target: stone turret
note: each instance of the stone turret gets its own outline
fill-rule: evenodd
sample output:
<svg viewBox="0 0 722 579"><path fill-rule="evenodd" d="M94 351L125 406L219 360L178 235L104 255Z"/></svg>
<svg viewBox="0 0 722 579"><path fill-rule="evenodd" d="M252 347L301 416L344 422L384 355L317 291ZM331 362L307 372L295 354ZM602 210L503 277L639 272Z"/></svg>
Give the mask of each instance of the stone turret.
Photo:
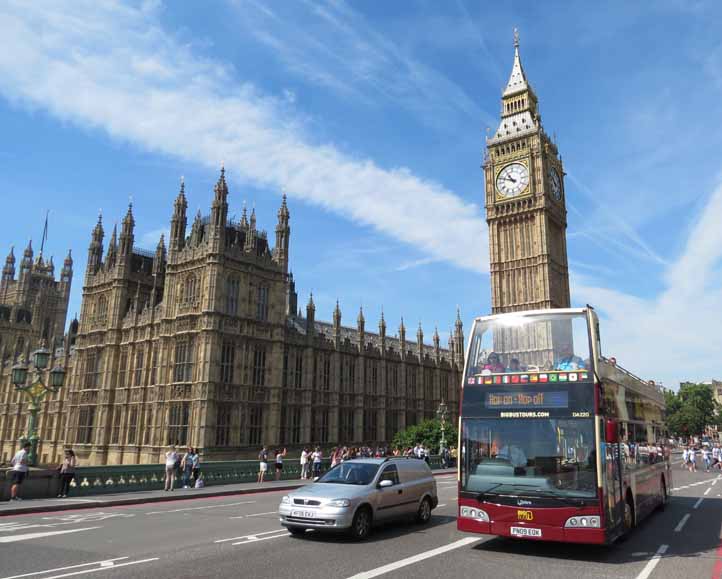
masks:
<svg viewBox="0 0 722 579"><path fill-rule="evenodd" d="M122 223L122 227L119 240L118 255L121 264L128 265L133 252L134 236L134 229L135 223L132 210L132 203L129 203L127 211Z"/></svg>
<svg viewBox="0 0 722 579"><path fill-rule="evenodd" d="M106 271L110 270L115 266L117 259L117 254L118 250L117 243L117 224L115 224L112 232L111 237L106 255L104 266Z"/></svg>
<svg viewBox="0 0 722 579"><path fill-rule="evenodd" d="M363 352L365 348L365 320L362 307L360 307L359 312L357 319L357 327L359 335L359 350Z"/></svg>
<svg viewBox="0 0 722 579"><path fill-rule="evenodd" d="M181 177L180 191L174 203L174 211L171 220L171 227L169 243L169 251L173 253L182 249L185 243L185 239L187 223L187 218L186 214L187 208L187 200L185 194L184 178Z"/></svg>
<svg viewBox="0 0 722 579"><path fill-rule="evenodd" d="M11 246L9 254L6 258L5 265L2 272L2 281L10 281L14 279L15 273L15 266L16 260L14 254L14 246Z"/></svg>
<svg viewBox="0 0 722 579"><path fill-rule="evenodd" d="M306 309L306 328L307 336L312 337L315 333L315 305L313 299L313 295L311 292L309 299Z"/></svg>
<svg viewBox="0 0 722 579"><path fill-rule="evenodd" d="M228 189L225 177L225 168L222 166L219 178L214 188L214 199L211 206L210 225L209 235L215 251L221 251L224 249L226 225L228 212Z"/></svg>
<svg viewBox="0 0 722 579"><path fill-rule="evenodd" d="M282 199L282 203L278 213L278 221L276 227L276 239L273 253L275 261L281 265L285 272L288 268L289 252L290 228L289 223L290 217L287 205L286 195L284 194Z"/></svg>

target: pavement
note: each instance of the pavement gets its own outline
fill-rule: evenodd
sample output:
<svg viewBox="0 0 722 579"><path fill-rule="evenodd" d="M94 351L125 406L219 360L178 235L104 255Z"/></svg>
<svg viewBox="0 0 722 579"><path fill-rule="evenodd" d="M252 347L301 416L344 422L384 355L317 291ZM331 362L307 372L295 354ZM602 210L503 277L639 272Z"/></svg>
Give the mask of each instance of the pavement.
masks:
<svg viewBox="0 0 722 579"><path fill-rule="evenodd" d="M427 526L404 522L377 527L367 540L359 543L342 536L308 533L302 537L291 536L278 524L277 508L284 491L268 486L267 492L230 496L208 496L184 497L171 503L126 505L8 516L0 520L0 579L35 577L42 579L92 575L102 579L124 578L237 577L296 579L327 577L346 579L466 577L544 578L720 579L722 575L722 548L719 541L722 522L722 479L718 473L688 473L675 465L673 495L666 509L652 514L624 541L608 547L533 542L463 534L455 530L457 487L454 473L437 476L440 502Z"/></svg>

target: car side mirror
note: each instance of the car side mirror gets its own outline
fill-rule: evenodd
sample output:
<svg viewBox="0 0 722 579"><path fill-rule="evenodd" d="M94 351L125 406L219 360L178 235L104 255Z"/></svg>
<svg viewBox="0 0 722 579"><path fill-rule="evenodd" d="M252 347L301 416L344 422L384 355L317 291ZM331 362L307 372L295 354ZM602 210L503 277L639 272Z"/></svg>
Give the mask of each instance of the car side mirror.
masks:
<svg viewBox="0 0 722 579"><path fill-rule="evenodd" d="M379 488L385 488L393 486L393 481L386 479L381 481L380 481L378 485Z"/></svg>
<svg viewBox="0 0 722 579"><path fill-rule="evenodd" d="M618 424L616 420L608 419L605 424L605 440L607 443L614 444L619 442L618 433Z"/></svg>

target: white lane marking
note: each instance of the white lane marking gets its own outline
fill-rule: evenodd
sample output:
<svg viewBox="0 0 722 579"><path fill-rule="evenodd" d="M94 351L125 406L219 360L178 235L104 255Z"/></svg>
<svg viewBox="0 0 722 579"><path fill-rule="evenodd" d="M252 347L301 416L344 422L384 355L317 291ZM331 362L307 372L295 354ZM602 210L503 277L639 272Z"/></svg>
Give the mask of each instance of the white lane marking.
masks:
<svg viewBox="0 0 722 579"><path fill-rule="evenodd" d="M98 568L92 569L88 569L62 574L42 578L44 579L59 579L72 576L91 573L108 570L108 566L99 566ZM147 563L160 560L156 557L136 561L132 561L113 565L113 569L126 566Z"/></svg>
<svg viewBox="0 0 722 579"><path fill-rule="evenodd" d="M447 506L447 504L439 504L438 503L437 508L441 508Z"/></svg>
<svg viewBox="0 0 722 579"><path fill-rule="evenodd" d="M715 479L711 482L711 486L714 486L716 483L718 479L717 478Z"/></svg>
<svg viewBox="0 0 722 579"><path fill-rule="evenodd" d="M69 566L50 569L42 571L26 573L24 574L5 577L0 579L17 579L50 573L60 571L62 571L95 565L102 565L113 564L117 561L128 559L128 556L111 559Z"/></svg>
<svg viewBox="0 0 722 579"><path fill-rule="evenodd" d="M642 570L636 577L635 579L648 579L655 568L661 559L661 558L666 552L669 546L663 543L658 549L655 554L648 562Z"/></svg>
<svg viewBox="0 0 722 579"><path fill-rule="evenodd" d="M161 511L155 511L144 513L147 515L152 515L170 513L199 510L217 508L227 507L248 504L253 504L257 501L244 501L240 502L230 503L225 503L217 505L208 505L197 507L191 507L176 509Z"/></svg>
<svg viewBox="0 0 722 579"><path fill-rule="evenodd" d="M634 552L630 555L633 557L645 557L650 553L645 551L644 552L638 551L640 552Z"/></svg>
<svg viewBox="0 0 722 579"><path fill-rule="evenodd" d="M705 499L702 497L700 497L696 502L693 507L693 509L698 509L698 508L703 501Z"/></svg>
<svg viewBox="0 0 722 579"><path fill-rule="evenodd" d="M369 579L394 571L398 569L436 556L480 541L482 539L475 537L468 537L444 546L413 556L361 573L354 575L347 579Z"/></svg>
<svg viewBox="0 0 722 579"><path fill-rule="evenodd" d="M279 535L263 537L259 538L260 537L250 537L249 540L232 543L233 546L242 545L263 541L290 536L292 534L288 532L285 532Z"/></svg>
<svg viewBox="0 0 722 579"><path fill-rule="evenodd" d="M258 513L245 515L229 517L231 519L240 519L250 517L254 517L273 514L278 514L278 511L272 511L270 512Z"/></svg>
<svg viewBox="0 0 722 579"><path fill-rule="evenodd" d="M710 487L703 493L704 495L705 496L706 496L711 492L712 488Z"/></svg>
<svg viewBox="0 0 722 579"><path fill-rule="evenodd" d="M98 526L99 527L92 527L76 529L71 529L58 531L38 532L12 536L0 537L0 543L8 543L20 541L66 534L103 528Z"/></svg>
<svg viewBox="0 0 722 579"><path fill-rule="evenodd" d="M214 543L220 543L239 540L240 539L247 539L251 537L256 537L265 535L269 535L274 533L285 532L285 528L276 529L276 530L258 533L254 533L249 535L243 536L239 536L231 538L223 539L214 541Z"/></svg>
<svg viewBox="0 0 722 579"><path fill-rule="evenodd" d="M691 515L688 513L683 516L683 517L677 525L674 530L674 532L680 532L686 523L689 519Z"/></svg>

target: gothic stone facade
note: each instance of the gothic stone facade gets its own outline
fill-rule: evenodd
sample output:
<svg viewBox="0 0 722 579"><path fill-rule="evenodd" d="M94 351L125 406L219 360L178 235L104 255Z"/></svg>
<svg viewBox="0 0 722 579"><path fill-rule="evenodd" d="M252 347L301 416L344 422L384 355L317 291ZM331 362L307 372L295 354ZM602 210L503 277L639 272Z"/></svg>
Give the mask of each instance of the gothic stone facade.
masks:
<svg viewBox="0 0 722 579"><path fill-rule="evenodd" d="M73 273L73 261L69 251L61 270L59 279L55 279L55 268L52 257L48 260L43 258L42 248L35 260L31 241L24 251L16 279L16 259L12 248L7 256L0 281L0 460L7 461L17 449L17 440L26 431L28 417L26 405L11 383L11 368L19 359L28 360L33 350L42 345L50 349L52 353L51 367L56 364L65 365L66 351L63 339ZM64 403L62 394L56 394L48 399L39 418L41 426L47 434L49 442L39 447L39 456L49 458L61 453L64 427Z"/></svg>
<svg viewBox="0 0 722 579"><path fill-rule="evenodd" d="M169 444L199 446L206 460L255 456L260 445L295 447L308 444L332 445L389 441L398 429L433 416L442 399L448 403L451 421L456 417L463 359L463 333L459 319L448 350L440 348L437 332L432 346L425 345L420 328L415 343L406 342L403 321L397 338L387 337L383 316L377 334L366 332L361 311L355 328L343 327L338 306L332 323L317 322L311 297L304 316L297 312L297 294L288 266L290 226L285 196L278 215L273 249L265 231L257 230L255 210L236 223L228 220L228 187L222 170L209 216L196 215L188 236L184 184L175 202L167 250L162 236L154 253L134 248L134 219L131 207L123 220L119 237L114 228L107 251L103 252L104 231L100 218L94 230L89 250L78 333L73 350L66 393L69 412L64 441L72 445L85 464L158 463Z"/></svg>
<svg viewBox="0 0 722 579"><path fill-rule="evenodd" d="M487 151L484 161L486 208L489 229L490 265L492 292L492 313L548 308L570 307L570 299L566 239L566 216L563 165L556 146L543 129L536 96L527 80L520 61L518 35L515 35L515 54L511 76L502 96L501 122L494 135L487 139Z"/></svg>

